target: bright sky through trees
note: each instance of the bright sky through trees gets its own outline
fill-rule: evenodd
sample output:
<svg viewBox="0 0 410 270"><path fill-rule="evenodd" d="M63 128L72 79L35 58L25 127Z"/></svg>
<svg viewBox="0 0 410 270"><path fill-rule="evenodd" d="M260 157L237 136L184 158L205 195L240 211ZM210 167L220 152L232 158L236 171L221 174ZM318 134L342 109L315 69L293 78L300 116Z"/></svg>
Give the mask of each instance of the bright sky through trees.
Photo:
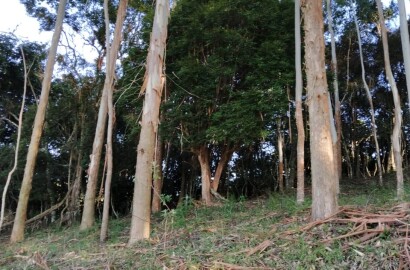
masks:
<svg viewBox="0 0 410 270"><path fill-rule="evenodd" d="M0 33L13 33L18 38L24 40L34 41L42 43L50 43L53 32L51 31L40 31L40 27L36 18L29 17L23 4L21 4L19 0L8 0L2 2L0 5ZM93 62L97 56L97 54L93 48L89 46L84 46L84 43L78 35L74 39L75 46L79 48L79 51L88 62ZM60 42L66 43L66 38L62 37ZM62 53L59 49L59 53Z"/></svg>
<svg viewBox="0 0 410 270"><path fill-rule="evenodd" d="M19 0L4 0L0 5L0 32L13 32L17 37L28 40L33 41L48 42L51 38L52 32L40 32L39 24L35 18L32 18L27 15L25 8L20 2ZM410 14L410 0L405 0L407 13ZM383 0L384 6L391 1L389 0Z"/></svg>
<svg viewBox="0 0 410 270"><path fill-rule="evenodd" d="M36 19L28 16L25 9L24 5L21 4L19 0L8 0L3 2L0 6L0 32L14 33L18 38L24 39L32 41L48 42L51 40L52 32L48 32L40 31L39 23Z"/></svg>

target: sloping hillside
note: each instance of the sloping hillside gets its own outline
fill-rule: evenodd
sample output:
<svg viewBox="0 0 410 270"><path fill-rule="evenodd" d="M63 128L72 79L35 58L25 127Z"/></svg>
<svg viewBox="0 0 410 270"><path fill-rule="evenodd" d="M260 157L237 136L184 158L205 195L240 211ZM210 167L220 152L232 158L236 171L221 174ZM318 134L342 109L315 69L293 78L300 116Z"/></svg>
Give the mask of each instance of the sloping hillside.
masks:
<svg viewBox="0 0 410 270"><path fill-rule="evenodd" d="M110 240L105 244L99 244L99 226L85 232L79 232L77 224L68 229L55 226L49 229L31 228L25 241L13 246L7 243L7 235L1 235L0 269L401 269L408 269L410 260L408 244L408 233L410 221L410 209L408 204L394 200L395 188L393 179L382 188L376 186L376 180L365 180L361 179L343 184L340 197L341 211L336 215L326 220L310 223L309 200L303 206L297 206L292 193L249 200L244 198L228 201L209 208L203 207L192 201L186 201L185 205L176 210L166 211L154 217L152 239L131 247L126 246L130 221L129 217L112 220L110 224ZM349 190L348 194L343 190Z"/></svg>

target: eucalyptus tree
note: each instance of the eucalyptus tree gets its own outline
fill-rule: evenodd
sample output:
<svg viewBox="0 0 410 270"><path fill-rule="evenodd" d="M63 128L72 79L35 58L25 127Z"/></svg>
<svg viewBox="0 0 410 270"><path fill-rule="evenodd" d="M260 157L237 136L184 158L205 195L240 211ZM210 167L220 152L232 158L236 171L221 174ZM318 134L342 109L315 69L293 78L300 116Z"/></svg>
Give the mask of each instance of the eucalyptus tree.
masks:
<svg viewBox="0 0 410 270"><path fill-rule="evenodd" d="M140 93L145 95L141 123L141 129L138 149L132 210L132 217L129 244L133 244L138 241L150 237L150 212L153 165L155 150L155 143L158 131L159 115L162 93L165 83L164 64L169 14L169 0L157 0L156 5L146 64L146 71Z"/></svg>
<svg viewBox="0 0 410 270"><path fill-rule="evenodd" d="M297 129L297 203L304 203L304 180L305 168L304 164L305 158L304 150L305 133L303 121L302 100L303 81L302 80L302 70L301 35L300 8L301 10L300 0L295 0L295 70L296 78L295 93L296 113L295 113Z"/></svg>
<svg viewBox="0 0 410 270"><path fill-rule="evenodd" d="M12 243L20 241L24 239L24 235L25 223L27 215L27 209L28 201L31 189L31 185L41 137L50 90L51 81L56 57L58 44L62 28L66 5L67 0L61 0L58 7L57 16L54 33L52 39L51 46L48 54L46 67L42 84L42 89L32 133L25 168L24 175L20 191L19 200L13 226L13 228L10 240Z"/></svg>
<svg viewBox="0 0 410 270"><path fill-rule="evenodd" d="M370 107L371 121L372 133L375 144L376 150L376 155L377 165L379 177L379 184L382 185L383 183L383 178L382 176L383 172L381 164L381 160L380 149L378 140L377 135L377 128L374 109L372 96L370 90L370 89L366 80L366 75L364 63L362 45L361 32L359 26L358 19L357 21L356 11L354 11L353 17L355 23L358 41L360 60L362 73L362 81L366 92L367 98L369 102Z"/></svg>
<svg viewBox="0 0 410 270"><path fill-rule="evenodd" d="M310 137L311 164L312 174L312 219L317 220L327 217L335 213L338 207L337 198L337 172L335 167L330 118L332 113L329 104L329 95L325 67L325 59L322 5L322 1L316 0L306 2L304 9L304 22L305 38L304 36L307 85L307 97L309 109Z"/></svg>
<svg viewBox="0 0 410 270"><path fill-rule="evenodd" d="M400 19L400 26L401 40L403 55L405 70L408 98L409 108L410 106L410 45L409 36L408 25L406 9L404 0L398 0Z"/></svg>
<svg viewBox="0 0 410 270"><path fill-rule="evenodd" d="M107 172L105 186L103 215L101 228L100 241L105 241L108 236L108 219L109 217L111 182L113 171L113 134L115 115L113 100L113 87L115 71L115 64L118 52L122 34L122 25L125 19L126 11L128 3L128 0L124 0L120 1L117 15L117 19L113 42L113 46L110 45L109 17L108 10L108 0L104 0L104 9L106 28L106 48L108 57L106 63L107 70L106 74L106 78L108 77L105 82L104 89L107 93L107 111L108 115L107 138Z"/></svg>
<svg viewBox="0 0 410 270"><path fill-rule="evenodd" d="M98 173L100 166L100 162L105 131L108 111L108 99L109 91L112 91L113 84L114 82L116 62L120 45L122 39L121 35L125 18L128 1L126 0L122 0L118 7L114 33L114 37L112 41L106 57L106 75L99 108L98 117L90 163L88 170L88 179L86 192L84 200L84 205L82 218L80 226L81 231L93 226L95 219L95 209L96 187L98 179ZM108 48L109 42L107 42L107 50ZM110 121L113 121L112 116ZM108 34L111 31L107 31Z"/></svg>
<svg viewBox="0 0 410 270"><path fill-rule="evenodd" d="M377 151L375 143L370 143L373 138L373 127L377 127L377 137L380 148L380 159L382 166L385 154L384 146L389 137L390 126L385 121L391 121L390 115L392 99L385 92L386 83L380 74L383 64L380 58L381 53L379 36L377 30L378 23L373 20L377 18L375 4L365 1L358 1L356 5L340 6L335 12L347 15L337 43L340 73L344 74L344 80L339 81L345 90L342 107L343 138L344 162L348 177L361 177L369 174L366 170L366 164L370 164L373 175L384 171L383 165L381 169L377 164ZM374 124L372 121L368 92L363 91L363 81L361 61L355 59L361 59L360 52L362 53L365 66L365 78L370 91L372 102L375 106L374 111L376 111ZM357 15L360 31L360 42L359 40L353 15Z"/></svg>
<svg viewBox="0 0 410 270"><path fill-rule="evenodd" d="M293 45L293 33L287 30L292 26L293 8L291 1L262 1L252 2L243 0L229 1L196 1L180 0L173 11L173 18L170 24L170 37L167 50L168 89L170 89L170 96L163 107L165 120L161 126L165 139L179 146L181 150L193 153L197 158L201 168L201 195L206 204L211 204L210 190L218 187L218 175L226 165L233 151L251 145L256 141L261 141L267 137L275 125L275 118L285 112L287 104L286 99L286 86L293 83Z"/></svg>
<svg viewBox="0 0 410 270"><path fill-rule="evenodd" d="M401 136L402 118L401 111L400 98L395 79L393 75L390 61L388 40L387 33L383 11L383 6L381 0L376 0L379 19L383 48L383 52L386 76L392 91L394 104L394 125L392 137L391 139L393 148L394 160L396 166L397 188L397 198L402 199L404 195L403 172L402 164L401 145Z"/></svg>
<svg viewBox="0 0 410 270"><path fill-rule="evenodd" d="M66 38L69 33L80 33L81 37L86 45L90 46L96 50L98 54L94 67L96 71L94 75L98 82L102 75L104 59L107 54L107 49L105 43L106 32L102 7L102 1L98 0L90 1L86 0L70 1L67 4L67 10L64 22L67 27L70 31L65 32ZM56 16L50 12L50 8L56 7L56 1L52 0L22 0L21 2L25 5L28 14L38 19L42 30L50 30ZM62 55L58 58L64 60L59 64L66 65L71 69L70 73L75 74L76 79L80 81L83 75L78 72L77 62L85 62L85 60L78 57L79 53L72 44L66 44L67 51L66 55ZM100 162L101 151L94 147L91 157L88 179L92 179L87 182L92 186L97 181ZM90 219L82 220L80 228L84 228L90 225L85 221L94 219L94 208L95 200L88 198L95 196L95 192L91 191L92 189L87 188L85 212L85 217L92 216ZM110 25L115 23L115 17L117 1L109 1L108 6L110 17ZM97 120L97 135L105 131L105 127L100 122L106 122L106 112L101 113L105 119ZM82 170L77 166L77 182L81 180ZM106 95L99 93L102 104L101 108L106 108L107 105L103 106ZM85 121L78 120L77 130L80 130L81 122ZM81 156L85 154L84 148L77 154ZM72 57L74 62L67 61L67 57ZM126 35L129 36L135 32L130 30ZM98 145L101 150L103 141ZM91 67L88 64L87 68ZM73 195L79 192L74 192ZM82 157L77 163L81 161ZM78 188L79 186L76 182Z"/></svg>

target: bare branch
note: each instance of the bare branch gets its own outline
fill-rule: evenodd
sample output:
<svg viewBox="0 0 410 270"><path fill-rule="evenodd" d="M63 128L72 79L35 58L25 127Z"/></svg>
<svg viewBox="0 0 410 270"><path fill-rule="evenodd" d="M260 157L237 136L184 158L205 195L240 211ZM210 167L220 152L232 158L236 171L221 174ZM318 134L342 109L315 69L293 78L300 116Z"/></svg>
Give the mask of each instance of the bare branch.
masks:
<svg viewBox="0 0 410 270"><path fill-rule="evenodd" d="M24 51L22 47L20 47L22 55L24 68L24 78L23 95L22 102L19 115L17 129L18 129L17 134L17 138L15 152L14 164L12 169L8 174L8 175L5 186L3 191L1 204L0 219L0 232L1 230L4 219L5 206L6 196L10 182L11 182L11 178L13 174L17 168L18 159L18 155L20 142L23 116L27 86L27 78L28 76L25 58ZM13 123L12 121L8 119L11 123Z"/></svg>
<svg viewBox="0 0 410 270"><path fill-rule="evenodd" d="M18 128L18 124L14 122L6 117L1 117L0 119L11 124L17 128Z"/></svg>

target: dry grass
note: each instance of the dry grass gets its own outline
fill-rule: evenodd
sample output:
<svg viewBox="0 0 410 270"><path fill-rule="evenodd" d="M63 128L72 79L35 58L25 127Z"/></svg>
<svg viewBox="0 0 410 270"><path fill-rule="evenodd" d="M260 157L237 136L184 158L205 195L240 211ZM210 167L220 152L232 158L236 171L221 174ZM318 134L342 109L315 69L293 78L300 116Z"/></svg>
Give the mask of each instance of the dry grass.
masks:
<svg viewBox="0 0 410 270"><path fill-rule="evenodd" d="M408 269L410 258L408 244L409 205L394 201L394 185L388 185L381 189L367 183L366 188L360 189L360 185L352 191L353 184L349 183L342 188L341 203L348 201L353 207L343 207L341 212L329 219L314 223L309 223L309 200L302 206L296 205L293 192L282 196L276 194L269 197L252 200L227 201L219 206L208 208L198 207L189 202L179 209L154 216L152 238L148 241L143 241L132 247L127 247L130 220L126 218L110 221L110 240L105 244L99 244L99 230L98 225L85 232L78 232L78 224L68 228L60 228L56 227L36 230L28 234L25 241L13 246L8 244L6 234L0 237L0 269L182 269L357 269Z"/></svg>

